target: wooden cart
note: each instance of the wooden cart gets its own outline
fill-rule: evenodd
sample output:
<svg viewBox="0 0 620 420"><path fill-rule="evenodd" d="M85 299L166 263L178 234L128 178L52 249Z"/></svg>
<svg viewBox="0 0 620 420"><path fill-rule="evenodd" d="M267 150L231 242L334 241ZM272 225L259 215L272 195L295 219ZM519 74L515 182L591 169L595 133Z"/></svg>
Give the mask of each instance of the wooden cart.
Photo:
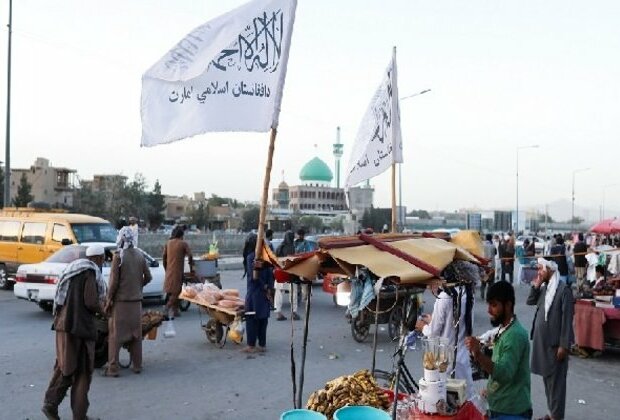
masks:
<svg viewBox="0 0 620 420"><path fill-rule="evenodd" d="M199 300L187 297L183 297L183 299L196 305L199 309L201 327L205 333L208 341L215 344L220 348L224 347L231 326L235 320L242 321L246 316L254 313L247 313L242 310L237 311L233 309L225 308ZM207 313L210 319L205 323L202 317L203 313Z"/></svg>

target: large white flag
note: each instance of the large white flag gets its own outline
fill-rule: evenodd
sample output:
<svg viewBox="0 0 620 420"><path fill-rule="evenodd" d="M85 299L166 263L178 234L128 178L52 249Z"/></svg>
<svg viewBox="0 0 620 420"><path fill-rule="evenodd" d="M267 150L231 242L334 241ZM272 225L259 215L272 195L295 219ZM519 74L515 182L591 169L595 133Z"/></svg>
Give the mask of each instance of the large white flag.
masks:
<svg viewBox="0 0 620 420"><path fill-rule="evenodd" d="M401 133L397 81L396 52L394 48L392 60L386 70L382 82L374 94L360 125L352 151L348 166L345 186L345 190L357 184L383 172L395 162L403 162Z"/></svg>
<svg viewBox="0 0 620 420"><path fill-rule="evenodd" d="M277 127L296 7L298 0L253 0L194 29L142 76L141 114L142 118L142 146L150 146L171 142L206 132L245 131L263 132Z"/></svg>

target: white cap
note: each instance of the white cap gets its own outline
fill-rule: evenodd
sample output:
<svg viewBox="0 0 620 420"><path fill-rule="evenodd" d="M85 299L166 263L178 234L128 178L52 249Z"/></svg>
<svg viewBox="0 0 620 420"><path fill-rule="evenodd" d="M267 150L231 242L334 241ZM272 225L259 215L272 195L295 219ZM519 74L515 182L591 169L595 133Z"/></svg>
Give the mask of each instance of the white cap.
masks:
<svg viewBox="0 0 620 420"><path fill-rule="evenodd" d="M86 250L86 257L103 255L105 254L105 250L103 246L99 245L90 245Z"/></svg>

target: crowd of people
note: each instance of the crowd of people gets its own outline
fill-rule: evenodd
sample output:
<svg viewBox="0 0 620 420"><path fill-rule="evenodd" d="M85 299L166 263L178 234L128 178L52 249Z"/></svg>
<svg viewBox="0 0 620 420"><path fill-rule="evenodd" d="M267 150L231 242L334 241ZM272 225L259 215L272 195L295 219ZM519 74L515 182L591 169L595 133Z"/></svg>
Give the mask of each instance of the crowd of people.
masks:
<svg viewBox="0 0 620 420"><path fill-rule="evenodd" d="M421 318L415 327L426 336L442 337L457 347L455 376L466 381L468 399L474 396L471 361L490 375L485 391L492 419L529 419L533 416L530 389L530 373L543 377L549 412L547 419L564 419L568 357L573 339L572 326L574 295L597 285L605 275L597 260L591 259L592 247L603 242L593 237L587 245L582 234L576 235L567 248L564 236L556 235L545 244L545 256L538 256L533 242L527 240L517 247L513 235L486 235L483 245L484 257L488 262L486 270L462 261L451 264L441 275L461 285L434 290L436 297L432 313ZM142 287L152 279L144 256L137 248L137 236L133 225L119 229L108 285L102 280L101 269L106 252L99 244L88 247L86 257L70 263L60 279L54 304L54 329L56 333L56 360L42 410L48 419L58 419L58 407L70 387L74 418L85 418L88 407L88 392L94 369L95 316L105 316L108 320L108 363L103 376L119 377L118 352L123 345L128 347L132 372L139 374L142 369ZM274 268L267 262L255 257L256 234L249 234L243 252L244 274L246 278L245 310L254 314L246 318L247 345L242 351L248 353L265 352L267 348L267 328L270 314L275 308L276 320L284 320L285 293L289 292L292 319L299 319L298 310L299 279L283 284L274 282ZM170 317L179 316L178 297L182 287L185 258L193 268L192 251L183 239L185 228L177 226L163 249L163 264L166 271L164 287L167 298L166 306ZM537 307L529 336L515 314L514 263L524 266L536 265L537 275L532 282L527 304ZM274 250L272 244L273 232L267 230L264 241L278 257L312 251L302 228L295 233L287 230L280 245ZM472 318L475 285L480 285L480 297L486 301L493 329L478 337L474 335ZM589 282L590 270L596 275L594 284ZM482 350L492 346L492 356Z"/></svg>

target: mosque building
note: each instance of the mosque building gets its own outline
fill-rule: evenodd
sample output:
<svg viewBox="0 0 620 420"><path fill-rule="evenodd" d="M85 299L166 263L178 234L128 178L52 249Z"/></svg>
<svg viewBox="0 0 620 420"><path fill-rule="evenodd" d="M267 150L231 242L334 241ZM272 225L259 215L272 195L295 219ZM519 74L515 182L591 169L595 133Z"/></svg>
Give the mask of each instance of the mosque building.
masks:
<svg viewBox="0 0 620 420"><path fill-rule="evenodd" d="M296 215L302 216L309 215L320 217L326 227L337 217L342 217L349 221L361 220L364 211L372 206L374 189L370 185L357 186L349 189L349 206L345 193L345 189L340 186L340 158L342 154L342 145L339 140L339 127L337 140L334 145L335 169L336 175L335 186L331 185L335 175L327 164L318 157L314 157L302 167L299 174L300 184L290 186L283 180L276 188L272 189L272 194L268 217L268 222L271 228L277 230L283 230L291 228L291 216Z"/></svg>

